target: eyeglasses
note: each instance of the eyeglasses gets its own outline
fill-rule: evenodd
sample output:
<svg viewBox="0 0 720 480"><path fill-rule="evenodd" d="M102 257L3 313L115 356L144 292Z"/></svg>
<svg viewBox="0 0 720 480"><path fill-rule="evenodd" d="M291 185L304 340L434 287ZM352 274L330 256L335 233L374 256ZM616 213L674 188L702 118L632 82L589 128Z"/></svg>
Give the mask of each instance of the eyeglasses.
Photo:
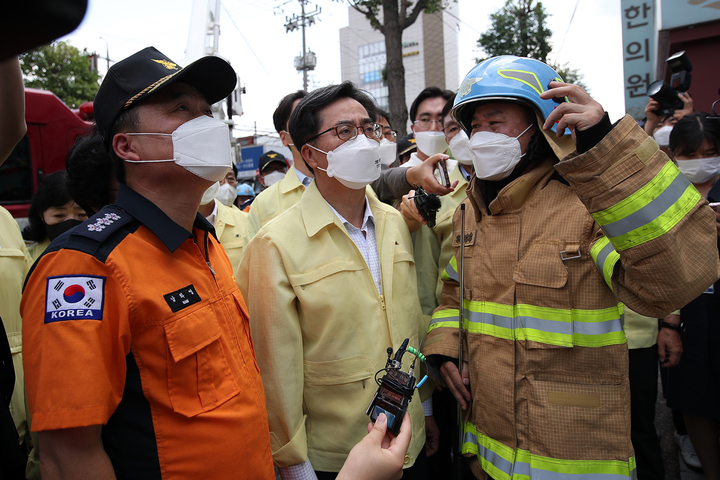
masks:
<svg viewBox="0 0 720 480"><path fill-rule="evenodd" d="M389 140L391 141L395 141L397 137L397 132L394 130L388 128L384 128L383 131L383 136Z"/></svg>
<svg viewBox="0 0 720 480"><path fill-rule="evenodd" d="M440 120L431 119L423 118L425 119L421 119L415 120L414 124L415 123L423 128L431 128L432 124L434 123L442 127L442 121Z"/></svg>
<svg viewBox="0 0 720 480"><path fill-rule="evenodd" d="M367 123L360 126L349 124L338 125L330 128L308 139L306 143L307 143L330 131L334 131L338 138L343 141L349 141L355 139L360 132L361 132L367 137L374 140L378 140L381 138L383 131L382 125L375 123Z"/></svg>
<svg viewBox="0 0 720 480"><path fill-rule="evenodd" d="M451 124L441 130L447 135L452 134L456 134L460 129L459 125L455 124Z"/></svg>

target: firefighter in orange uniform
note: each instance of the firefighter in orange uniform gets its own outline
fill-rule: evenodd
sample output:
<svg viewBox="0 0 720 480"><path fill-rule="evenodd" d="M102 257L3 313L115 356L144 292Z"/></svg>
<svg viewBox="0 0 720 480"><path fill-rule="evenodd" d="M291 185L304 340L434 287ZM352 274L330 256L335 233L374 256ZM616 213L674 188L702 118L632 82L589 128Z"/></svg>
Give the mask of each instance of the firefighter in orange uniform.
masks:
<svg viewBox="0 0 720 480"><path fill-rule="evenodd" d="M204 57L183 69L150 46L111 67L94 101L98 129L112 153L117 179L121 184L117 201L55 241L35 265L26 284L21 307L24 324L26 382L34 432L39 430L42 478L73 478L91 473L94 478L126 478L199 479L211 473L216 478L273 479L269 435L262 385L252 347L245 304L235 282L231 266L209 223L196 212L203 192L231 169L230 146L227 125L213 119L209 105L226 97L236 85L235 71L219 57Z"/></svg>

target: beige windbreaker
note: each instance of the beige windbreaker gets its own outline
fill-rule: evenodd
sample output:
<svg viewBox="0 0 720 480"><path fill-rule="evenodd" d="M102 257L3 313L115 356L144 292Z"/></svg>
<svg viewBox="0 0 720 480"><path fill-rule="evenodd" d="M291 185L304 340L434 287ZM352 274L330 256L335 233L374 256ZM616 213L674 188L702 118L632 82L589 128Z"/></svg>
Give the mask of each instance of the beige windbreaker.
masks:
<svg viewBox="0 0 720 480"><path fill-rule="evenodd" d="M265 391L274 463L281 467L303 463L307 457L316 471L339 472L351 448L366 435L369 418L365 412L377 389L374 374L385 366L388 346L396 351L406 337L415 348L424 336L423 316L418 301L412 245L408 229L399 212L367 195L373 216L382 282L382 296L378 292L367 264L340 221L312 182L298 203L265 225L248 245L236 277L249 309L251 331ZM409 408L413 433L405 466L411 466L425 441L424 417L420 397L415 394ZM412 355L405 354L403 370L407 371Z"/></svg>

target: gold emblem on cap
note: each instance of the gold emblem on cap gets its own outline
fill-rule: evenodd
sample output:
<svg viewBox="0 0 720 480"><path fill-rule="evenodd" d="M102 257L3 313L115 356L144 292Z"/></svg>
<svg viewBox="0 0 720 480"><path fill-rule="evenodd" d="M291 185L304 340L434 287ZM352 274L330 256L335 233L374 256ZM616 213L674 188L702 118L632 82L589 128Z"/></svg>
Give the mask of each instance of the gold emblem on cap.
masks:
<svg viewBox="0 0 720 480"><path fill-rule="evenodd" d="M267 156L272 159L273 159L278 155L276 154L268 154Z"/></svg>
<svg viewBox="0 0 720 480"><path fill-rule="evenodd" d="M407 140L409 141L409 142L414 144L416 143L416 139L415 138L411 138Z"/></svg>
<svg viewBox="0 0 720 480"><path fill-rule="evenodd" d="M175 70L179 69L178 65L170 61L164 60L154 59L150 59L153 61L165 67L166 69L171 70Z"/></svg>
<svg viewBox="0 0 720 480"><path fill-rule="evenodd" d="M484 77L475 77L471 78L468 78L463 81L459 89L458 94L463 97L469 94L473 85L481 81Z"/></svg>

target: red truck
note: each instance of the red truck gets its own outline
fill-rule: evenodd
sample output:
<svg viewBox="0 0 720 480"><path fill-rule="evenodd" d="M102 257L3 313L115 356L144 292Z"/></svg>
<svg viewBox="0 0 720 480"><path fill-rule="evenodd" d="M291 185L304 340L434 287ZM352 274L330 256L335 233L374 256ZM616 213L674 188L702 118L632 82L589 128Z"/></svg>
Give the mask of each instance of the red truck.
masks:
<svg viewBox="0 0 720 480"><path fill-rule="evenodd" d="M88 102L82 105L78 111L73 111L55 95L48 91L26 88L25 92L27 133L15 148L10 156L0 168L0 204L10 211L15 218L26 218L33 194L44 176L65 168L67 153L74 144L77 137L90 134L94 126L92 114L92 103Z"/></svg>

